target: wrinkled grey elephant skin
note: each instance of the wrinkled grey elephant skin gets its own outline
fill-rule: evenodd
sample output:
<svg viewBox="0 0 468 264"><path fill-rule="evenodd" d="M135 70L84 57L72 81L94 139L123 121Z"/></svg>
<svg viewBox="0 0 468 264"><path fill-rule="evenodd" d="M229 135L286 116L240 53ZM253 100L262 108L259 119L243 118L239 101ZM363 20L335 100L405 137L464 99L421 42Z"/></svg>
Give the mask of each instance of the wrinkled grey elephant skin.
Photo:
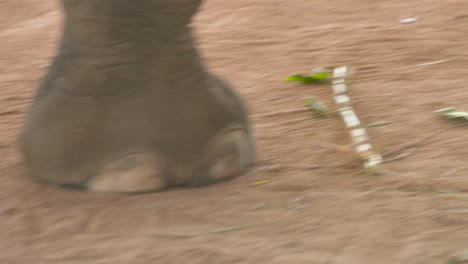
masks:
<svg viewBox="0 0 468 264"><path fill-rule="evenodd" d="M143 192L164 190L176 186L202 186L239 176L249 168L254 159L254 146L246 111L242 102L226 83L206 70L195 48L189 25L191 19L201 2L196 0L63 0L65 15L63 34L55 57L36 94L28 113L21 139L25 163L31 176L44 182L102 192Z"/></svg>

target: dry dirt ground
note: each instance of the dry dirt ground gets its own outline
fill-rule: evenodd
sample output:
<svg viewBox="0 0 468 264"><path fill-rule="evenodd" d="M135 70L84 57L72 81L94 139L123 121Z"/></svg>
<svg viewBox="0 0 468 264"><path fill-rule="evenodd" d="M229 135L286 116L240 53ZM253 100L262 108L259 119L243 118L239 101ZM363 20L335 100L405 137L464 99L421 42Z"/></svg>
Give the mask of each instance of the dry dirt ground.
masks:
<svg viewBox="0 0 468 264"><path fill-rule="evenodd" d="M259 157L255 169L245 177L210 187L131 196L85 193L39 185L26 178L18 153L17 135L33 92L57 43L61 13L54 0L1 0L0 5L0 170L0 263L97 263L276 263L301 264L320 263L367 264L380 263L441 264L468 248L468 127L457 128L435 138L407 158L384 164L388 174L377 176L350 176L361 167L349 145L349 140L338 115L314 120L301 101L302 97L315 96L328 105L333 104L329 85L304 86L280 81L286 76L321 66L353 65L359 69L349 84L357 112L364 124L389 119L396 122L385 126L369 128L373 144L384 153L425 137L437 130L447 128L457 123L434 115L433 110L451 106L468 109L468 49L468 2L463 0L381 0L317 0L313 1L293 0L207 0L195 20L199 45L211 69L232 83L247 102L258 132ZM417 15L420 19L411 25L397 22L401 15ZM219 233L210 231L240 226L247 228ZM422 66L418 64L452 58L446 63ZM259 180L269 180L266 185L254 185Z"/></svg>

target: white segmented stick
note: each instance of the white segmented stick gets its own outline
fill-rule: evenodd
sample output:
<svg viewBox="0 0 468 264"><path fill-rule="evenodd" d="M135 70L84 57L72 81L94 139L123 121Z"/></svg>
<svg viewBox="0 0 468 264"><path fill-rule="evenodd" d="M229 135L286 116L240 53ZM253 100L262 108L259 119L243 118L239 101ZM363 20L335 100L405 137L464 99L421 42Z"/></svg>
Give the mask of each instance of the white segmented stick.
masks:
<svg viewBox="0 0 468 264"><path fill-rule="evenodd" d="M366 133L365 129L359 128L355 129L350 130L350 135L353 142L353 144L357 145L358 144L363 143L369 140L369 139Z"/></svg>
<svg viewBox="0 0 468 264"><path fill-rule="evenodd" d="M354 111L351 107L346 107L338 110L341 115L342 116L347 127L347 128L351 128L359 126L361 124L357 116Z"/></svg>
<svg viewBox="0 0 468 264"><path fill-rule="evenodd" d="M344 104L350 102L350 98L346 95L343 94L335 96L335 103L338 104Z"/></svg>
<svg viewBox="0 0 468 264"><path fill-rule="evenodd" d="M340 66L342 67L338 67L334 69L333 77L334 79L337 78L345 78L347 74L348 70L346 66Z"/></svg>
<svg viewBox="0 0 468 264"><path fill-rule="evenodd" d="M349 73L348 68L349 67L343 66L334 69L332 79L332 86L335 102L338 107L338 111L341 115L347 129L348 129L355 151L364 162L364 168L371 171L378 169L383 160L381 155L373 151L372 145L370 144L366 129L362 127L357 115L350 104L351 104L351 98L346 94L348 90L346 83L346 78Z"/></svg>
<svg viewBox="0 0 468 264"><path fill-rule="evenodd" d="M345 83L337 83L339 84L334 84L332 85L334 93L334 94L338 95L336 94L342 94L346 92L347 92L347 88Z"/></svg>

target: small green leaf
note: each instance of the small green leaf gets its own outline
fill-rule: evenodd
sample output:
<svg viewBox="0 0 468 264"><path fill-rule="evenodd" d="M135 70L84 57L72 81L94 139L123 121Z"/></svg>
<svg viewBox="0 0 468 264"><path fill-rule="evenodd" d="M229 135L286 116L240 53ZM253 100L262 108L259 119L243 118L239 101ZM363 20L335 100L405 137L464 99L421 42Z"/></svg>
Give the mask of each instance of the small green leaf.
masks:
<svg viewBox="0 0 468 264"><path fill-rule="evenodd" d="M330 77L330 73L326 72L323 72L319 73L311 75L297 74L289 76L282 80L287 81L295 81L300 82L305 84L321 82L327 81Z"/></svg>
<svg viewBox="0 0 468 264"><path fill-rule="evenodd" d="M297 75L292 75L287 77L284 79L282 80L287 81L296 81L303 82L305 77L304 76L300 74L295 74Z"/></svg>
<svg viewBox="0 0 468 264"><path fill-rule="evenodd" d="M445 108L441 109L434 112L442 116L450 119L461 118L468 120L468 112L459 110L454 108Z"/></svg>
<svg viewBox="0 0 468 264"><path fill-rule="evenodd" d="M315 114L317 117L321 117L324 116L327 110L327 108L319 102L313 97L307 97L309 98L305 98L301 99L306 103L306 106L310 108Z"/></svg>
<svg viewBox="0 0 468 264"><path fill-rule="evenodd" d="M375 122L367 125L367 127L373 127L386 125L395 122L393 121L377 121L379 122Z"/></svg>

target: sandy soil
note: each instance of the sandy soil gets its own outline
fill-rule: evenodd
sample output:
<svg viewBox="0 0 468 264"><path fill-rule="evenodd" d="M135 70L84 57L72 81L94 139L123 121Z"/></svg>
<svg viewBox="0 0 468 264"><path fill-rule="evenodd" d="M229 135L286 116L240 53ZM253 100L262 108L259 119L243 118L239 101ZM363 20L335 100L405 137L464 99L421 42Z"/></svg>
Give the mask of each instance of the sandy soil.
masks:
<svg viewBox="0 0 468 264"><path fill-rule="evenodd" d="M431 111L451 106L467 109L468 53L467 48L468 2L460 0L383 0L287 1L269 0L206 1L195 21L200 47L211 69L233 83L248 104L258 132L259 159L255 169L244 177L215 186L133 196L111 195L76 192L35 184L25 177L18 153L16 137L33 92L57 43L61 14L55 2L50 0L2 0L0 4L0 172L0 263L102 263L287 263L291 264L330 263L350 264L379 263L441 264L468 248L468 126L454 129L434 139L407 158L384 164L388 174L377 176L350 176L361 168L349 145L349 140L338 115L314 120L301 101L302 97L315 96L328 105L333 104L329 85L305 86L280 81L286 76L321 66L353 65L359 69L349 85L356 111L364 123L395 119L393 124L368 129L374 144L382 153L393 150L455 124L434 115ZM417 15L420 19L416 23L402 24L397 21L401 15ZM210 231L240 226L247 228L220 233ZM447 59L454 59L444 63L422 66L418 64ZM261 180L271 181L263 185L254 185Z"/></svg>

